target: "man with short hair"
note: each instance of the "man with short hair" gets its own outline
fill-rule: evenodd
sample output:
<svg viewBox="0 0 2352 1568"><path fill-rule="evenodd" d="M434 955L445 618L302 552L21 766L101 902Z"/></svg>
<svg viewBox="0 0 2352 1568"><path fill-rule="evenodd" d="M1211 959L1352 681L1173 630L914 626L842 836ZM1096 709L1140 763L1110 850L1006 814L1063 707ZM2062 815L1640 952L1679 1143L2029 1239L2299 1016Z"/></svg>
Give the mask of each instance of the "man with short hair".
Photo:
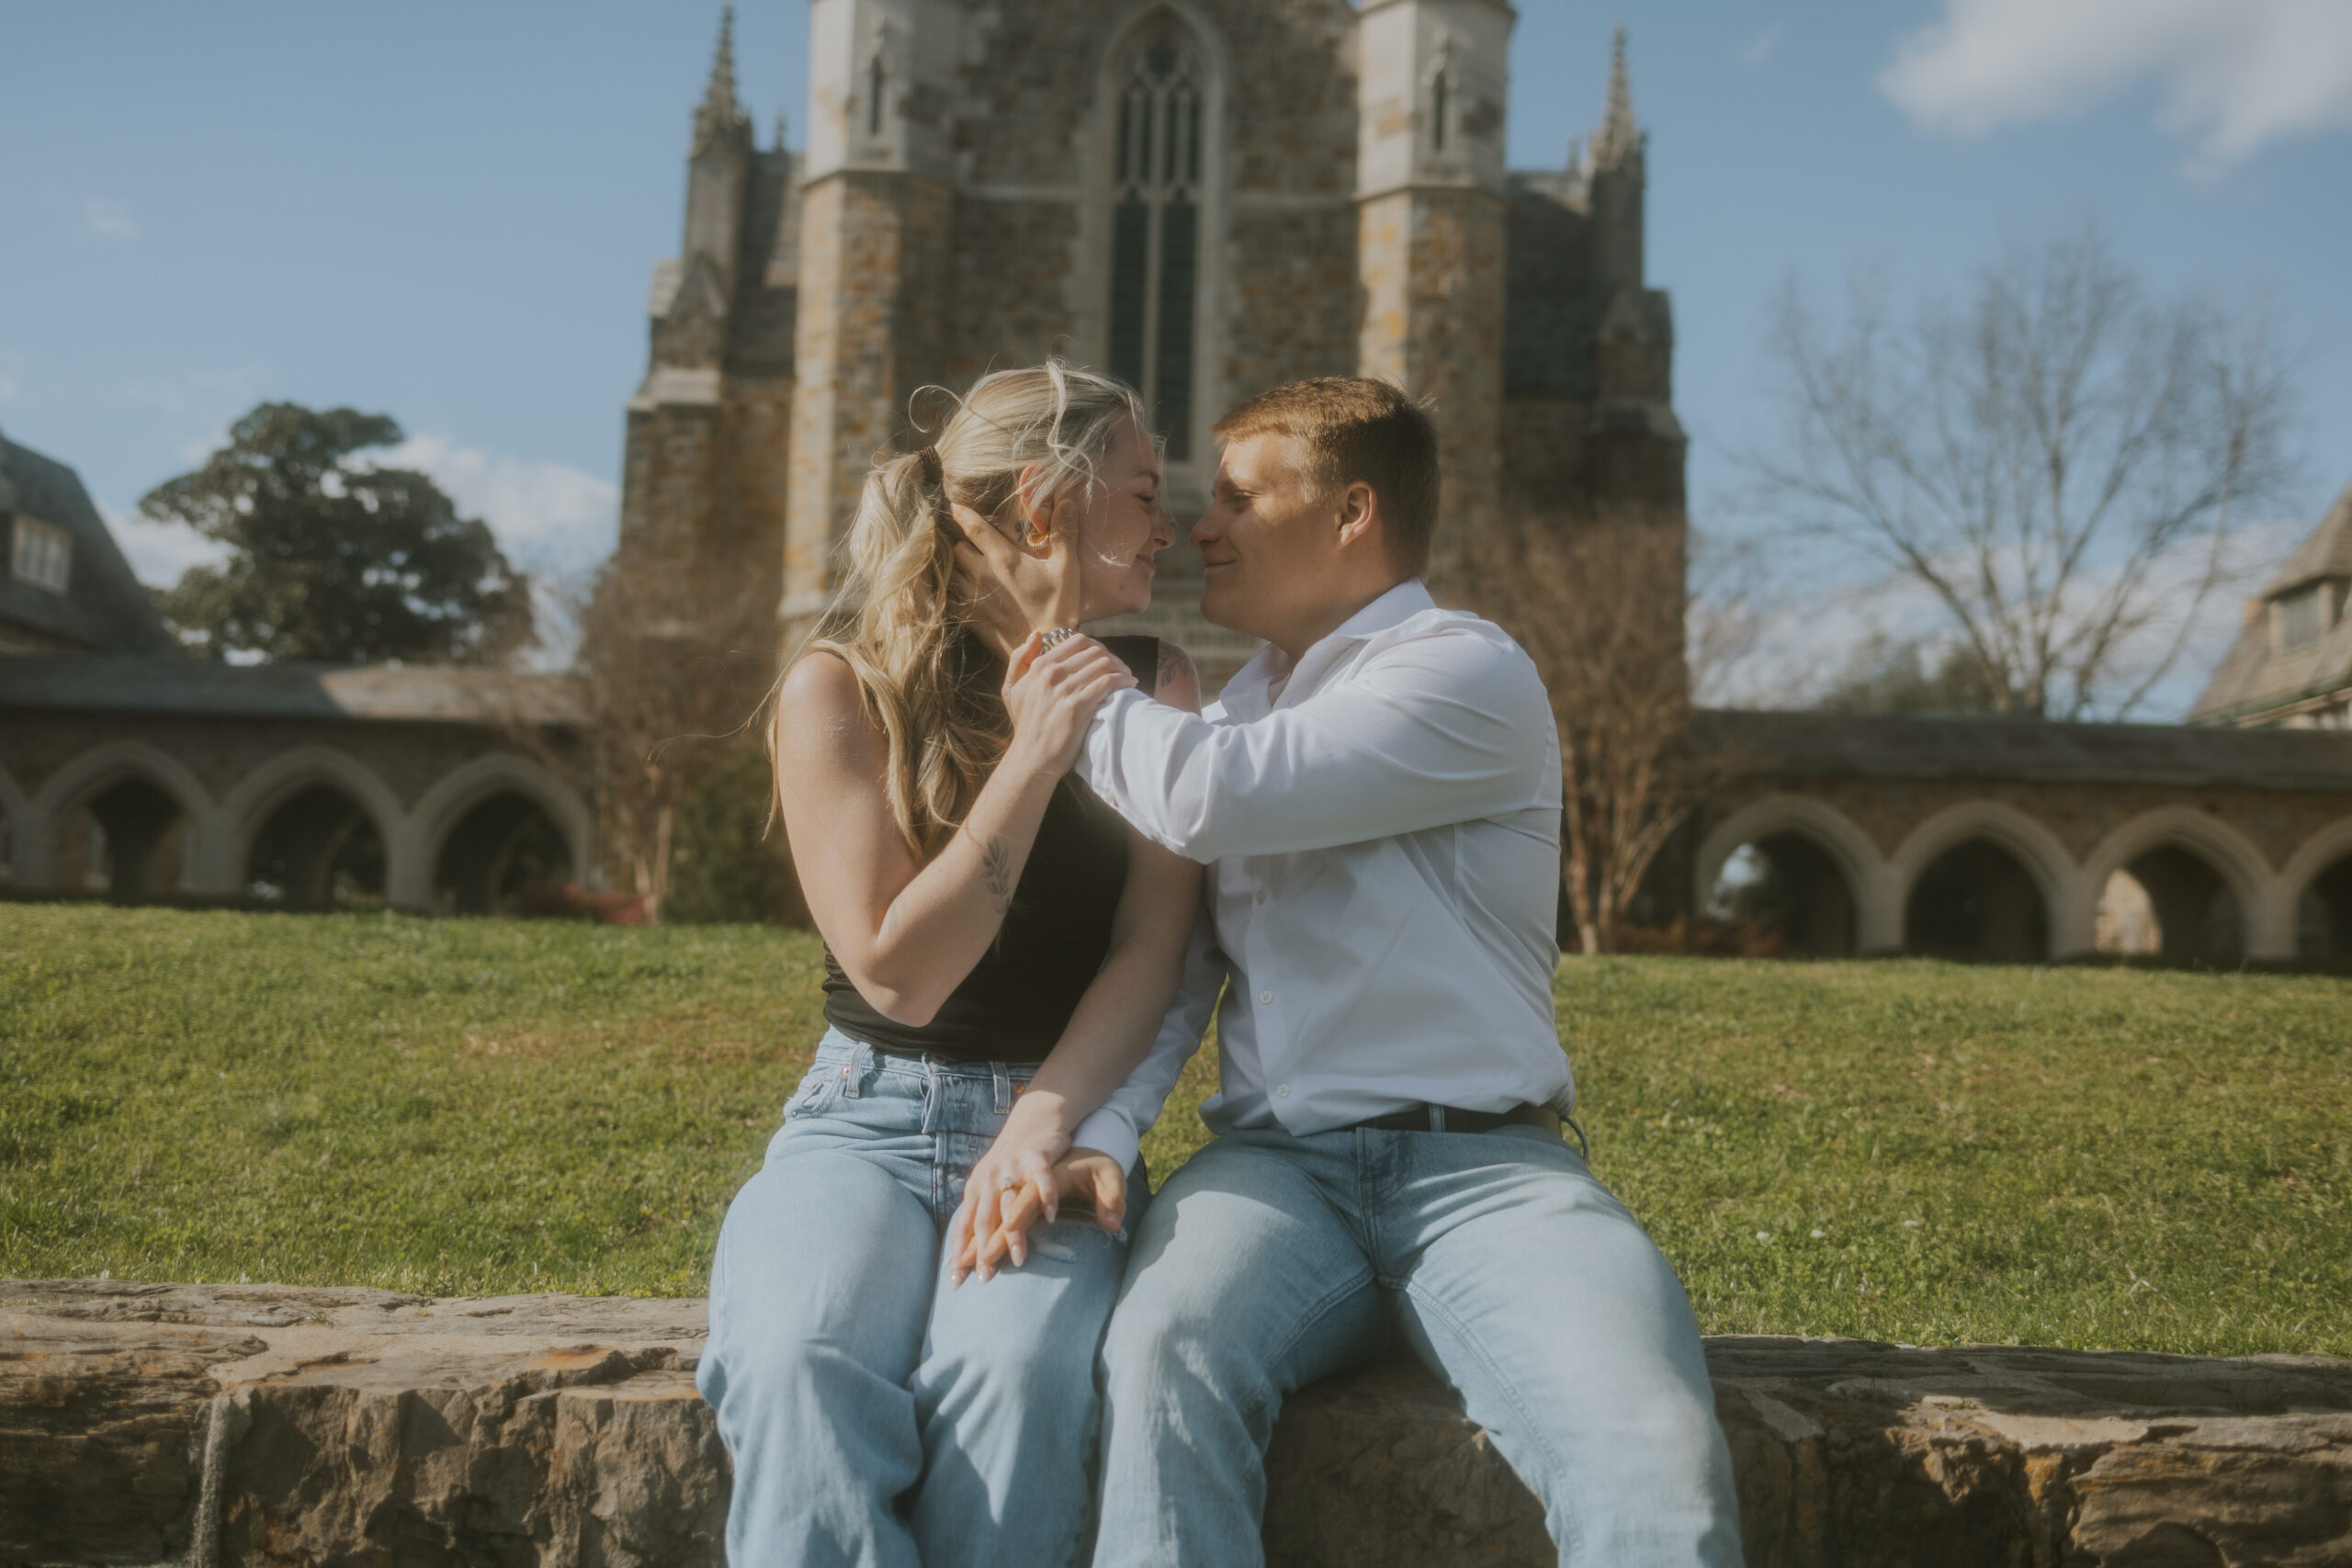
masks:
<svg viewBox="0 0 2352 1568"><path fill-rule="evenodd" d="M1268 641L1203 717L1116 693L1096 716L1077 769L1100 797L1150 839L1209 866L1205 912L1177 1000L1148 1058L1072 1141L1127 1163L1215 1010L1223 1082L1201 1114L1217 1136L1168 1179L1139 1224L1103 1352L1106 1421L1096 1568L1261 1562L1264 1451L1283 1398L1401 1341L1450 1385L1543 1505L1564 1565L1732 1564L1739 1560L1733 1485L1692 1312L1668 1262L1560 1134L1574 1093L1553 1007L1562 774L1548 697L1532 663L1503 631L1471 614L1438 608L1421 581L1440 501L1436 434L1425 412L1385 382L1331 378L1283 386L1243 403L1215 427L1224 447L1211 505L1191 535L1205 563L1204 618Z"/></svg>

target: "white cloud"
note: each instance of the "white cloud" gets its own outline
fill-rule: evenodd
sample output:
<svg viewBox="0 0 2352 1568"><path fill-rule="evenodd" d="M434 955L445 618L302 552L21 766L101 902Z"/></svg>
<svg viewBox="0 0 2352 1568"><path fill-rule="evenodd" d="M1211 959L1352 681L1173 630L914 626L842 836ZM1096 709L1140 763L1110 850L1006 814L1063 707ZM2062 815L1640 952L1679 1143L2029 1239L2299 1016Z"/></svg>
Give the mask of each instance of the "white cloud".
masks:
<svg viewBox="0 0 2352 1568"><path fill-rule="evenodd" d="M84 203L85 219L92 231L105 238L125 240L137 238L139 228L127 205L119 201L100 197L90 197Z"/></svg>
<svg viewBox="0 0 2352 1568"><path fill-rule="evenodd" d="M0 403L13 402L18 399L22 390L21 383L15 376L0 371Z"/></svg>
<svg viewBox="0 0 2352 1568"><path fill-rule="evenodd" d="M541 642L528 662L539 668L560 668L569 663L577 642L576 604L596 569L617 543L619 489L605 479L560 463L516 458L458 445L446 436L424 434L371 456L379 466L414 468L433 478L465 514L480 516L489 525L510 560L534 579L534 607Z"/></svg>
<svg viewBox="0 0 2352 1568"><path fill-rule="evenodd" d="M224 372L194 372L175 377L130 378L121 385L121 396L127 403L156 409L175 422L200 422L207 434L184 438L175 447L180 456L198 462L224 441L231 423L260 400L261 389L270 378L262 367L250 365Z"/></svg>
<svg viewBox="0 0 2352 1568"><path fill-rule="evenodd" d="M1768 63L1776 52L1784 34L1784 23L1775 19L1741 50L1741 59L1750 67L1760 67Z"/></svg>
<svg viewBox="0 0 2352 1568"><path fill-rule="evenodd" d="M156 522L134 511L125 512L101 502L98 508L139 581L164 588L175 584L184 571L196 564L218 564L226 558L229 551L184 525Z"/></svg>
<svg viewBox="0 0 2352 1568"><path fill-rule="evenodd" d="M414 468L430 476L457 503L461 512L486 521L512 559L535 573L571 575L592 570L616 545L619 492L612 481L563 464L514 457L458 445L444 435L422 434L368 457L375 466Z"/></svg>
<svg viewBox="0 0 2352 1568"><path fill-rule="evenodd" d="M1912 578L1839 570L1826 558L1770 579L1751 649L1713 676L1699 700L1713 706L1800 709L1819 703L1852 670L1855 660L1875 637L1891 644L1923 642L1932 659L1954 640L1951 618L1930 591ZM2123 639L2114 665L2121 671L2146 670L2163 658L2177 635L2182 651L2129 718L2143 722L2179 722L2238 635L2246 585L2259 585L2310 529L2310 520L2287 517L2246 526L2235 533L2227 553L2229 581L2205 597L2185 627L2179 613L2165 615ZM2203 569L2192 551L2169 561L2154 584L2158 597L2187 610ZM2111 581L2112 568L2086 573L2082 596L2093 596ZM2128 682L2118 682L2106 694L2120 698Z"/></svg>
<svg viewBox="0 0 2352 1568"><path fill-rule="evenodd" d="M2191 172L2214 175L2278 138L2352 127L2352 6L2342 0L1944 0L1943 19L1898 42L1895 59L1878 78L1882 90L1917 123L1932 130L1975 136L2006 125L2082 112L2144 80L2164 87L2163 126L2199 143Z"/></svg>

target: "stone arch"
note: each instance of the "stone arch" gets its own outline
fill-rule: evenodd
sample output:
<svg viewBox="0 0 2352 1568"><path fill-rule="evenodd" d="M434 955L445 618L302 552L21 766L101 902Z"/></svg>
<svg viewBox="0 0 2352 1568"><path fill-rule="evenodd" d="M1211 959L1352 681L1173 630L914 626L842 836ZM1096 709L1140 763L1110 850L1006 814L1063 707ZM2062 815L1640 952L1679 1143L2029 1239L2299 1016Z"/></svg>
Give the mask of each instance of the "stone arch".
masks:
<svg viewBox="0 0 2352 1568"><path fill-rule="evenodd" d="M55 886L61 839L78 812L103 792L133 779L160 790L176 805L186 827L181 838L178 879L183 889L209 890L204 875L208 859L221 836L220 816L203 784L182 761L145 741L119 739L97 745L74 757L51 776L30 803L26 816L31 825L22 854L26 869L18 874L19 885L44 887Z"/></svg>
<svg viewBox="0 0 2352 1568"><path fill-rule="evenodd" d="M415 807L419 881L398 902L422 908L432 900L434 869L453 830L469 812L500 794L510 791L524 795L546 812L564 840L576 875L586 878L594 865L594 816L587 802L551 771L528 758L511 752L492 752L471 760L447 773L425 792Z"/></svg>
<svg viewBox="0 0 2352 1568"><path fill-rule="evenodd" d="M1870 836L1840 810L1817 799L1792 794L1774 794L1746 804L1712 828L1702 840L1694 862L1693 907L1703 908L1711 898L1732 855L1742 847L1783 835L1794 836L1819 852L1842 880L1852 908L1851 950L1864 953L1900 944L1900 908L1890 917L1884 907L1887 880L1884 857Z"/></svg>
<svg viewBox="0 0 2352 1568"><path fill-rule="evenodd" d="M257 836L277 810L311 787L323 784L349 797L366 816L381 841L385 861L386 898L390 904L404 861L415 853L413 825L395 794L380 776L347 752L320 744L303 744L277 754L247 773L225 796L221 813L226 824L213 874L226 888L243 888Z"/></svg>
<svg viewBox="0 0 2352 1568"><path fill-rule="evenodd" d="M1201 174L1198 181L1193 327L1190 358L1190 412L1185 423L1186 446L1169 454L1170 473L1193 468L1203 501L1216 459L1207 429L1227 403L1223 379L1226 304L1230 296L1223 237L1230 229L1231 158L1227 104L1233 72L1223 34L1206 13L1191 0L1148 0L1109 30L1095 63L1086 199L1081 213L1083 307L1080 315L1095 347L1091 362L1113 367L1112 337L1119 139L1115 125L1133 51L1149 28L1172 23L1197 54L1201 71ZM1156 404L1157 389L1138 387L1148 405Z"/></svg>
<svg viewBox="0 0 2352 1568"><path fill-rule="evenodd" d="M2337 929L2313 933L2299 931L2305 898L2321 895L2323 877L2333 883L2344 874L2340 869L2352 862L2352 818L2345 818L2318 829L2295 850L2276 879L2278 905L2282 913L2287 953L2319 959L2352 959L2352 908L2322 912L2337 916L2330 924ZM2308 936L2320 935L2323 943L2314 951L2306 951ZM2346 886L2345 903L2352 906L2352 886Z"/></svg>
<svg viewBox="0 0 2352 1568"><path fill-rule="evenodd" d="M1946 853L1979 840L2012 857L2031 882L2042 903L2048 956L2064 956L2087 951L2092 947L2093 899L2083 897L2077 867L2052 831L2018 808L1997 800L1981 799L1962 802L1937 813L1911 831L1889 860L1890 879L1899 919L1905 919L1921 876Z"/></svg>
<svg viewBox="0 0 2352 1568"><path fill-rule="evenodd" d="M2257 848L2238 830L2211 814L2186 806L2168 806L2147 811L2112 829L2083 863L2080 881L2097 904L2113 874L2166 849L2182 851L2203 864L2229 892L2239 910L2238 948L2249 956L2284 956L2263 951L2272 943L2265 925L2277 900L2277 881ZM2167 931L2165 950L2170 954L2188 945L2180 935Z"/></svg>

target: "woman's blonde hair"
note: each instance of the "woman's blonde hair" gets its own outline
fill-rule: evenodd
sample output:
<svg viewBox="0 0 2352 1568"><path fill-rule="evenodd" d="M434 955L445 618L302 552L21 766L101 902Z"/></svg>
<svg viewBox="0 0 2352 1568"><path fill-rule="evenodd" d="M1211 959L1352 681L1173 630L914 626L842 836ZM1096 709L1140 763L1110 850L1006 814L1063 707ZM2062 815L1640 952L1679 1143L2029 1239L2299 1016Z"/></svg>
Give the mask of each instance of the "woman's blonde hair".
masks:
<svg viewBox="0 0 2352 1568"><path fill-rule="evenodd" d="M844 547L846 569L840 589L799 652L826 651L844 660L857 677L867 709L887 733L888 759L886 787L890 814L911 850L926 861L953 835L1010 740L1009 726L989 665L959 646L969 622L954 570L954 546L962 539L949 503L962 504L995 525L1018 510L1021 474L1034 465L1043 470L1025 498L1039 512L1098 484L1097 468L1130 422L1148 430L1137 394L1118 379L1052 359L1039 367L989 374L966 393L931 446L878 461L868 475ZM779 763L786 739L775 715L768 728L771 761Z"/></svg>

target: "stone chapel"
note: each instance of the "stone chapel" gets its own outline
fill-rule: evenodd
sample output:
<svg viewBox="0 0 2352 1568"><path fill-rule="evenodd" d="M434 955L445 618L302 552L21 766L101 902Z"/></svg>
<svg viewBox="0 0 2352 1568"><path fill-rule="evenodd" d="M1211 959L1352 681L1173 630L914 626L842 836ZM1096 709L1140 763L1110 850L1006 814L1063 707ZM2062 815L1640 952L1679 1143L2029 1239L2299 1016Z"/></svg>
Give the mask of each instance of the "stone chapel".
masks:
<svg viewBox="0 0 2352 1568"><path fill-rule="evenodd" d="M768 670L835 589L836 550L875 454L916 446L914 393L1057 354L1123 375L1146 396L1164 442L1178 546L1163 556L1153 609L1120 627L1171 637L1191 651L1213 692L1253 649L1197 616L1199 564L1181 533L1206 502L1218 414L1272 384L1322 374L1379 375L1427 400L1440 428L1446 491L1433 586L1467 580L1442 552L1526 519L1555 526L1604 512L1683 530L1686 441L1671 407L1672 311L1645 276L1645 146L1618 35L1600 127L1555 169L1512 171L1505 157L1512 6L1487 0L811 0L806 150L759 144L736 96L729 22L692 123L683 243L653 276L649 371L628 405L617 581L659 583L639 623ZM2025 962L2099 954L2201 964L2352 960L2352 731L1700 711L1693 737L1747 761L1657 862L1641 920L1654 925L1712 908L1736 855L1767 870L1777 904L1762 919L1791 953L1922 953ZM2309 698L2343 661L2345 526L2332 521L2290 564L2197 716L2253 724L2331 722ZM1545 80L1604 66L1595 59L1540 62ZM1678 584L1661 583L1660 611L1679 615Z"/></svg>
<svg viewBox="0 0 2352 1568"><path fill-rule="evenodd" d="M1516 504L1552 513L1623 500L1680 523L1686 441L1671 408L1670 304L1644 276L1645 151L1619 33L1600 127L1560 168L1514 172L1505 161L1512 6L1484 0L812 0L806 150L760 146L735 94L730 18L693 120L681 251L653 276L649 372L628 406L620 564L687 581L769 582L785 637L824 605L835 583L835 552L875 453L910 443L912 394L1057 354L1122 375L1146 395L1164 441L1178 547L1163 557L1155 608L1134 626L1182 640L1217 684L1253 646L1197 619L1197 561L1182 534L1204 505L1216 459L1208 427L1239 400L1285 380L1332 373L1384 376L1428 400L1442 430L1447 536L1458 541Z"/></svg>

